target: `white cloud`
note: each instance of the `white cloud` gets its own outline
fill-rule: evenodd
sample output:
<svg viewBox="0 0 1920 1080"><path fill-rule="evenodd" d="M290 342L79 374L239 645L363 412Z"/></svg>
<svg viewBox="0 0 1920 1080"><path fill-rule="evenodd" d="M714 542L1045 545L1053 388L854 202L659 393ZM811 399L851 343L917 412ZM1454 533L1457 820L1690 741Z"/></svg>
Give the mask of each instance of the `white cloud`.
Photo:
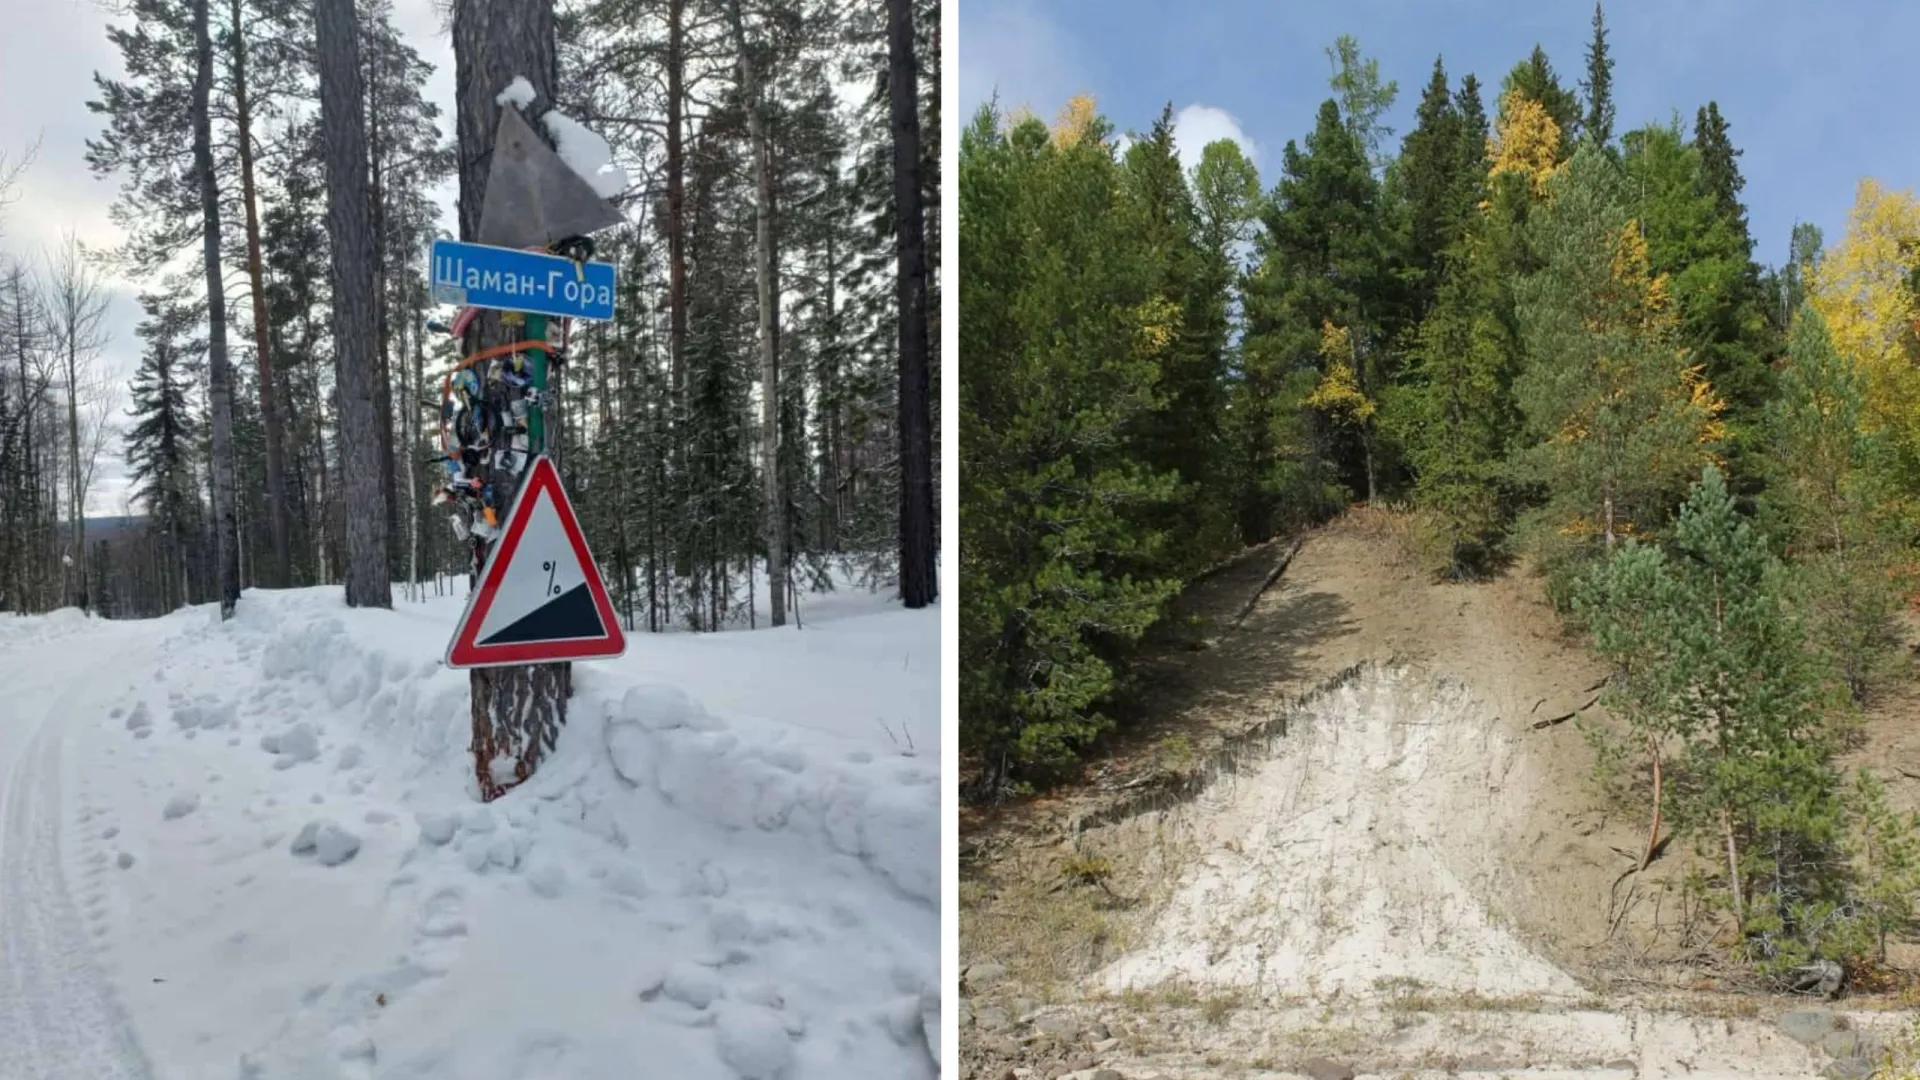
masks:
<svg viewBox="0 0 1920 1080"><path fill-rule="evenodd" d="M1228 139L1238 144L1249 160L1258 163L1257 146L1244 132L1237 118L1223 109L1203 104L1191 104L1179 110L1174 119L1174 140L1183 169L1190 173L1199 164L1205 145L1221 139Z"/></svg>
<svg viewBox="0 0 1920 1080"><path fill-rule="evenodd" d="M1074 44L1050 19L1022 0L1005 0L1001 3L965 4L960 7L959 82L962 125L968 123L980 106L995 98L1003 114L1024 106L1048 121L1072 95L1089 91Z"/></svg>

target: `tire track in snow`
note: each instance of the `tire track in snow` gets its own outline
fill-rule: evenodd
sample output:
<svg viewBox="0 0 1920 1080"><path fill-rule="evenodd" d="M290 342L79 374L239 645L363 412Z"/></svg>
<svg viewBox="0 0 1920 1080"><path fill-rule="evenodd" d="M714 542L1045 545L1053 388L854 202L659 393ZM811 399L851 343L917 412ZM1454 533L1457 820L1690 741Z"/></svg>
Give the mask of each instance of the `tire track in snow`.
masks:
<svg viewBox="0 0 1920 1080"><path fill-rule="evenodd" d="M67 889L60 854L62 724L87 722L79 691L101 684L74 672L68 693L62 695L27 737L6 778L0 828L0 1080L71 1076L102 1080L151 1080L151 1069L120 1004L96 965L84 922Z"/></svg>

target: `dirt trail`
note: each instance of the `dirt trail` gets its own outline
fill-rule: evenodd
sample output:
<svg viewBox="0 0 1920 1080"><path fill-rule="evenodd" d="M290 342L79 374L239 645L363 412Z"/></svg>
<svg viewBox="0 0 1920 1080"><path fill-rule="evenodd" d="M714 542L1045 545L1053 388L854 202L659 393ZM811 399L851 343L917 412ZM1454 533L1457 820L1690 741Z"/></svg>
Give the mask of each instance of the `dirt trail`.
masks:
<svg viewBox="0 0 1920 1080"><path fill-rule="evenodd" d="M1783 1003L1697 992L1698 970L1669 962L1685 947L1693 916L1679 886L1686 860L1675 856L1622 881L1645 838L1645 821L1605 810L1592 785L1592 753L1570 713L1606 722L1590 705L1605 669L1562 633L1535 580L1521 573L1478 586L1434 584L1395 556L1398 518L1362 512L1308 536L1285 573L1236 628L1233 620L1283 549L1263 549L1188 591L1174 621L1188 636L1151 651L1132 731L1075 791L988 819L964 820L962 917L963 1061L977 1077L1095 1077L1097 1064L1123 1077L1282 1076L1315 1054L1385 1072L1524 1070L1527 1075L1807 1077L1862 1056L1896 1035L1897 1018L1869 1010L1806 1021L1807 1030L1785 1035L1772 1015Z"/></svg>

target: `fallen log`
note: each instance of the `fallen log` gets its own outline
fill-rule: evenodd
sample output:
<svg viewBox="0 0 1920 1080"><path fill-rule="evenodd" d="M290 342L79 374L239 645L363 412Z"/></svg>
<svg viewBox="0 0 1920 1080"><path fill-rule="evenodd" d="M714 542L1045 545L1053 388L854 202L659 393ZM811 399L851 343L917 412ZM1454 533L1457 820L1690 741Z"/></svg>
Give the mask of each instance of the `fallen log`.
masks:
<svg viewBox="0 0 1920 1080"><path fill-rule="evenodd" d="M1286 570L1291 561L1302 547L1303 541L1296 540L1255 590L1242 607L1232 622L1231 629L1238 629L1264 595Z"/></svg>
<svg viewBox="0 0 1920 1080"><path fill-rule="evenodd" d="M1532 729L1539 730L1554 726L1569 720L1598 702L1598 694L1584 704L1567 713L1537 721L1531 724Z"/></svg>

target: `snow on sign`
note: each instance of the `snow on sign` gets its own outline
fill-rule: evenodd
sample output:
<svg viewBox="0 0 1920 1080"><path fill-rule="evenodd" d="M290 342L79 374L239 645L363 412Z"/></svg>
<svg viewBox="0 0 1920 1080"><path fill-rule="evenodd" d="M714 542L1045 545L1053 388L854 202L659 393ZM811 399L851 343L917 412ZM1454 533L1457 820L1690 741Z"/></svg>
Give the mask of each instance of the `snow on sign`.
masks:
<svg viewBox="0 0 1920 1080"><path fill-rule="evenodd" d="M544 455L536 458L463 613L444 659L448 667L461 668L613 658L624 654L626 642L604 584L551 460Z"/></svg>
<svg viewBox="0 0 1920 1080"><path fill-rule="evenodd" d="M431 288L435 302L599 321L610 321L614 315L615 266L600 261L577 264L567 258L543 253L436 238L431 249Z"/></svg>

